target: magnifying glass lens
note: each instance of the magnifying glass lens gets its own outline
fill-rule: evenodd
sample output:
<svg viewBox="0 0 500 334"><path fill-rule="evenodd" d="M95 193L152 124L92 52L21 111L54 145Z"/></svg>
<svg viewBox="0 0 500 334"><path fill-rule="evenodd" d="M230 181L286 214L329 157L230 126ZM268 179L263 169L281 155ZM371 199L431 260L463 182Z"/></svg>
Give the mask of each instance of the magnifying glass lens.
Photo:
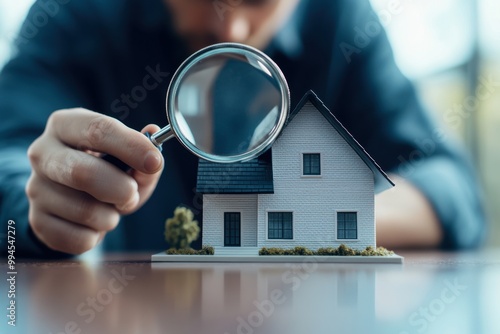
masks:
<svg viewBox="0 0 500 334"><path fill-rule="evenodd" d="M221 47L206 51L187 62L177 72L168 93L167 108L170 123L180 142L196 154L208 160L220 162L229 162L254 156L263 151L268 142L272 142L281 128L288 113L288 88L279 69L263 54L254 50L237 48L233 47Z"/></svg>

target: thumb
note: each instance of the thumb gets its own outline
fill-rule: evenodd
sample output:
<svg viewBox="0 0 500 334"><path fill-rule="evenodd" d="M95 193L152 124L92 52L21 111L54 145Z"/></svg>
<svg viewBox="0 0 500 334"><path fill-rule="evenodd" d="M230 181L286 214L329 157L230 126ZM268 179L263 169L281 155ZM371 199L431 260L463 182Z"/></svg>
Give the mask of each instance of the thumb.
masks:
<svg viewBox="0 0 500 334"><path fill-rule="evenodd" d="M133 207L128 208L124 210L120 210L120 214L129 214L135 211L141 207L149 198L155 189L159 179L163 170L164 164L163 156L159 154L161 158L161 164L157 171L152 174L148 174L135 170L131 171L130 174L136 181L138 185L139 200L137 204ZM152 134L160 130L159 126L151 124L144 127L141 131L143 133L148 133Z"/></svg>

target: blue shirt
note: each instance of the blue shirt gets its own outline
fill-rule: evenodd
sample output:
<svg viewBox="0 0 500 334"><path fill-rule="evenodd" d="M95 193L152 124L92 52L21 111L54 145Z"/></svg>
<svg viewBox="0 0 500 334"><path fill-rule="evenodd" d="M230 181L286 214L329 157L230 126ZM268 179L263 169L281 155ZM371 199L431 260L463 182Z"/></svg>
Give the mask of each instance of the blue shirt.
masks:
<svg viewBox="0 0 500 334"><path fill-rule="evenodd" d="M5 232L8 219L14 219L17 224L17 254L29 256L61 256L40 243L30 230L28 222L28 203L24 189L31 170L26 154L27 146L43 132L47 119L53 111L64 108L83 107L118 118L128 126L139 130L148 123L166 124L164 101L171 74L190 53L184 43L172 30L170 16L162 0L74 0L60 1L55 16L40 0L33 6L22 28L17 42L18 52L2 71L0 81L0 225ZM480 244L485 235L485 220L476 179L464 155L451 140L444 138L441 130L419 103L413 85L399 72L385 33L381 27L367 0L338 0L334 1L302 0L294 14L265 50L280 66L289 83L293 107L308 90L312 89L381 166L384 170L402 175L415 185L427 197L438 216L444 231L443 248L454 249L473 247ZM134 214L124 217L118 228L107 235L103 246L108 250L129 250L158 251L167 248L164 238L164 223L178 205L189 206L201 220L201 197L195 193L197 159L173 140L164 145L165 168L157 188L150 200ZM49 17L45 25L40 24L40 15Z"/></svg>

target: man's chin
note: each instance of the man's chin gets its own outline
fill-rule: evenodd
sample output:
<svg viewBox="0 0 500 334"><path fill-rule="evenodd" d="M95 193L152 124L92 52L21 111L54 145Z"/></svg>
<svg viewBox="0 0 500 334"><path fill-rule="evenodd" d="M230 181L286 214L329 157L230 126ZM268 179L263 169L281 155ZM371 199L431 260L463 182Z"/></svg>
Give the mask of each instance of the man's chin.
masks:
<svg viewBox="0 0 500 334"><path fill-rule="evenodd" d="M205 47L215 44L226 42L237 42L235 41L219 39L214 37L202 37L196 36L192 36L187 36L183 38L186 42L188 48L191 52L195 52ZM248 45L262 50L266 46L268 41L264 41L251 38L245 41L237 41L240 43Z"/></svg>

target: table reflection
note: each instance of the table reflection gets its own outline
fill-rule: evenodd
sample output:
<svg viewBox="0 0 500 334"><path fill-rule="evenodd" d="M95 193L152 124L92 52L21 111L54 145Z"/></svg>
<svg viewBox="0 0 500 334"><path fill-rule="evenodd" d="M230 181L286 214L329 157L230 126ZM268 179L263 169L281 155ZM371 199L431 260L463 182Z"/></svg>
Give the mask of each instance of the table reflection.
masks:
<svg viewBox="0 0 500 334"><path fill-rule="evenodd" d="M499 262L478 261L473 258L448 256L445 263L434 260L427 263L407 259L405 265L319 264L312 260L301 264L198 264L152 263L144 261L110 261L90 265L84 262L34 263L19 264L17 285L18 325L14 330L3 322L0 327L0 333L276 333L443 333L499 333L500 329L496 311L500 294L497 284L500 273ZM0 287L4 292L7 284L2 281Z"/></svg>

